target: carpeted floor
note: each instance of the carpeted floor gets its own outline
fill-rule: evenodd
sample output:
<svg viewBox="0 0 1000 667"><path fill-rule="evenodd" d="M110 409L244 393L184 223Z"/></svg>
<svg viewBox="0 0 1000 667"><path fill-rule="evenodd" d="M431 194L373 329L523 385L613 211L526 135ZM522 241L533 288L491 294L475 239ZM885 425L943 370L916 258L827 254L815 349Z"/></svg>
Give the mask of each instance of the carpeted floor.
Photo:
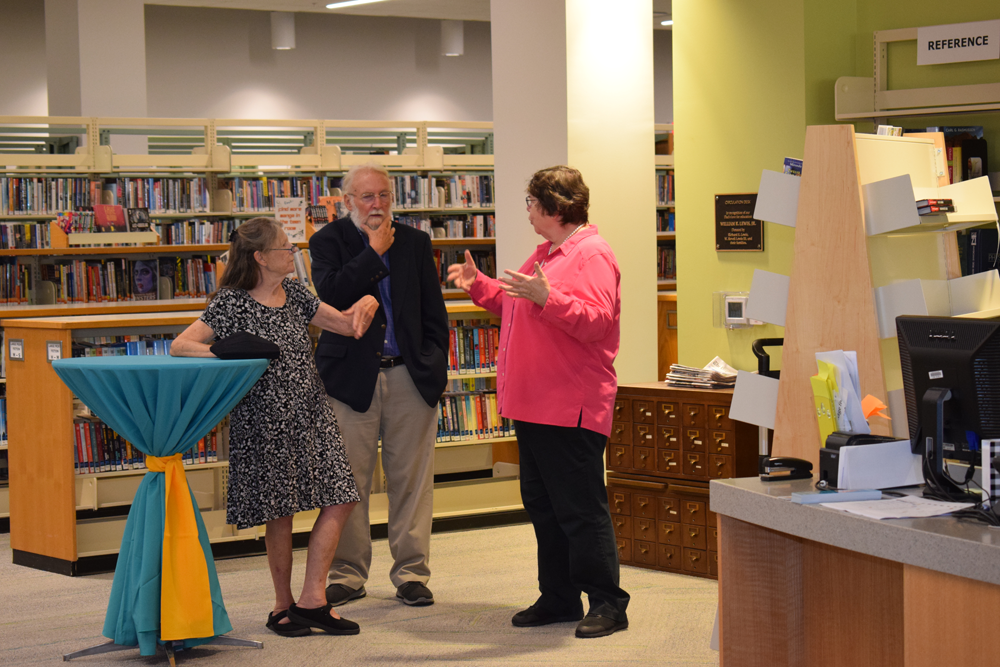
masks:
<svg viewBox="0 0 1000 667"><path fill-rule="evenodd" d="M633 596L629 607L630 629L603 639L576 640L572 623L527 629L512 627L510 616L536 599L534 535L529 525L522 525L434 535L431 586L437 604L413 609L398 602L388 576L390 561L387 541L377 540L368 597L339 608L340 613L362 625L360 636L336 637L320 634L302 638L278 638L263 626L274 599L264 556L217 561L223 594L236 636L265 642L263 650L207 646L178 654L178 663L192 666L315 665L507 664L516 665L584 664L603 665L718 665L718 654L708 648L718 599L714 581L627 567L622 568L622 587ZM8 535L0 535L0 665L55 664L66 653L107 641L100 635L112 575L71 578L12 565ZM167 665L165 656L142 658L137 649L75 660L77 665ZM306 555L296 551L293 577L300 585Z"/></svg>

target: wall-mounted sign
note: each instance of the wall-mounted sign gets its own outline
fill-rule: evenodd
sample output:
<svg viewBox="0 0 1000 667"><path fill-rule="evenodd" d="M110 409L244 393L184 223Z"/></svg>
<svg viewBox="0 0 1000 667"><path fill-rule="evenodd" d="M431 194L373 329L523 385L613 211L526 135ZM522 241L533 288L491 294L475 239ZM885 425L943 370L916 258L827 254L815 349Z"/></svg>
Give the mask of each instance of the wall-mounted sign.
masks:
<svg viewBox="0 0 1000 667"><path fill-rule="evenodd" d="M46 347L47 361L51 363L53 361L62 359L62 341L46 341Z"/></svg>
<svg viewBox="0 0 1000 667"><path fill-rule="evenodd" d="M988 21L921 27L917 31L917 65L926 65L1000 59L1000 19Z"/></svg>
<svg viewBox="0 0 1000 667"><path fill-rule="evenodd" d="M24 361L24 347L22 339L11 339L8 341L9 353L9 359L13 361Z"/></svg>
<svg viewBox="0 0 1000 667"><path fill-rule="evenodd" d="M764 251L763 222L752 217L756 205L757 193L727 194L715 196L716 251Z"/></svg>

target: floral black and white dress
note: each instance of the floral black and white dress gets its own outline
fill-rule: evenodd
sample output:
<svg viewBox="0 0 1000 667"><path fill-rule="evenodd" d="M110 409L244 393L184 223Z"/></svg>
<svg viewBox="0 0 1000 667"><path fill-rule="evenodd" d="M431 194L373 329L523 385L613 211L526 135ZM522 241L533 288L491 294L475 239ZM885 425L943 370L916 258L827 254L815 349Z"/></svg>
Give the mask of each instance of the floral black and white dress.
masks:
<svg viewBox="0 0 1000 667"><path fill-rule="evenodd" d="M231 412L227 523L246 528L303 511L360 500L337 422L315 365L308 325L319 308L320 301L296 280L285 279L282 284L287 301L282 307L269 307L259 303L243 290L223 288L209 304L200 319L213 329L218 340L244 330L273 342L281 348L281 357L270 361L268 368L255 385Z"/></svg>

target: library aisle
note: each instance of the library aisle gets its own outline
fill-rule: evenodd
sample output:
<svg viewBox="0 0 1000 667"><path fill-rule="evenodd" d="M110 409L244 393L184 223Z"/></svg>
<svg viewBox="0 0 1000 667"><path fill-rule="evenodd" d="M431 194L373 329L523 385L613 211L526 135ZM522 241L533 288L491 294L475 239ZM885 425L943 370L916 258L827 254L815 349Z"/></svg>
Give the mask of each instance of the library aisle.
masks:
<svg viewBox="0 0 1000 667"><path fill-rule="evenodd" d="M263 625L274 598L264 556L216 561L221 587L234 630L231 635L265 642L263 650L221 647L200 648L178 654L178 663L211 667L293 664L379 665L486 664L528 665L571 664L718 665L718 654L708 648L718 599L715 581L623 566L621 583L631 594L629 630L604 638L583 641L572 636L576 624L565 623L536 628L514 628L509 617L536 599L535 542L530 524L433 535L432 541L434 606L414 608L400 604L388 579L390 560L387 540L375 540L371 580L367 585L368 597L337 609L362 627L360 636L338 637L317 634L301 638L278 638ZM71 578L11 565L9 536L0 534L0 581L5 581L4 604L0 610L0 665L59 664L64 653L103 642L100 633L112 578L111 574ZM102 664L167 664L164 657L141 660L135 650L73 661L83 666ZM293 582L300 582L304 573L305 551L294 552Z"/></svg>

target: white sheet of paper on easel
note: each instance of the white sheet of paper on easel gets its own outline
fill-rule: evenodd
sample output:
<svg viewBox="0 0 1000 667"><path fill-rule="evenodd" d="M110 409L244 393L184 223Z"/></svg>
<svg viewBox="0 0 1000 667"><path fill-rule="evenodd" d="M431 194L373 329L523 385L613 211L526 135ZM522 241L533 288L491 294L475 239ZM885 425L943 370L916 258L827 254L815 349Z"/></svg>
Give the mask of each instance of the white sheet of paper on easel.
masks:
<svg viewBox="0 0 1000 667"><path fill-rule="evenodd" d="M774 428L778 394L779 380L745 371L738 371L736 383L729 413L731 419L769 428Z"/></svg>
<svg viewBox="0 0 1000 667"><path fill-rule="evenodd" d="M789 276L757 269L755 268L747 304L746 318L780 326L785 326L790 280Z"/></svg>

